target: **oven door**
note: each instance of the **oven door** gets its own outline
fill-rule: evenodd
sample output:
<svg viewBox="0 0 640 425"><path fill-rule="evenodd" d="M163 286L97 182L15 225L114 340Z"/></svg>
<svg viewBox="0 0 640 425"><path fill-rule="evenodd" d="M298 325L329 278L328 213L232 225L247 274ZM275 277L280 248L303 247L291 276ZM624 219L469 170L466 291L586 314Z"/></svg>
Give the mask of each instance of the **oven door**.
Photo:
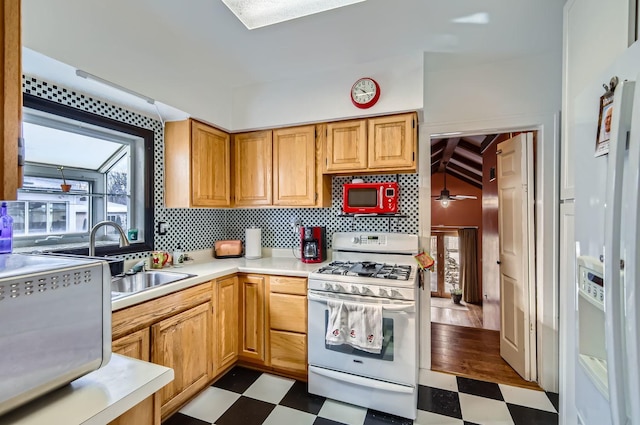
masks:
<svg viewBox="0 0 640 425"><path fill-rule="evenodd" d="M417 374L417 359L416 306L414 301L401 301L354 295L347 295L308 290L308 355L309 365L406 385L415 385ZM359 350L349 345L328 345L325 340L329 314L327 303L329 299L370 304L383 303L383 331L384 341L381 353L375 354Z"/></svg>

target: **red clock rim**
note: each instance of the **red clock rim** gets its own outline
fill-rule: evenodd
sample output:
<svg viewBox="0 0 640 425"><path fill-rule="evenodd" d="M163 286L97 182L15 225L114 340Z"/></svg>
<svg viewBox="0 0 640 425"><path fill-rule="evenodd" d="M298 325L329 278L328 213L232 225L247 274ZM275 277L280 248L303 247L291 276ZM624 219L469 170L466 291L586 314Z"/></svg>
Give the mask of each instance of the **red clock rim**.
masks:
<svg viewBox="0 0 640 425"><path fill-rule="evenodd" d="M350 91L350 95L353 105L361 109L369 108L376 104L379 99L381 91L379 85L376 80L370 77L362 77L355 82L352 86ZM373 98L369 101L365 103L357 103L353 96L353 89L358 82L365 79L368 79L372 81L376 88L376 93Z"/></svg>

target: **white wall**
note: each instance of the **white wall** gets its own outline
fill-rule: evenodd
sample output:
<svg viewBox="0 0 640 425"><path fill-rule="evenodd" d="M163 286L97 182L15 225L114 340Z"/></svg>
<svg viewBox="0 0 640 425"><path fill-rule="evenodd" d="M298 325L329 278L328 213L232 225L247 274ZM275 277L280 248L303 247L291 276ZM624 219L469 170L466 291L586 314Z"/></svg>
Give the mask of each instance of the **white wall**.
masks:
<svg viewBox="0 0 640 425"><path fill-rule="evenodd" d="M543 54L508 60L481 58L452 54L424 54L424 104L423 145L432 133L461 132L468 134L480 134L513 129L538 129L536 188L536 201L535 205L537 260L536 268L538 345L538 381L545 390L558 391L558 307L557 290L558 180L559 112L561 105L561 4L556 10L548 12L551 19L544 30L557 32L558 43ZM430 188L429 156L422 154L420 160L420 175L421 193ZM423 247L430 230L430 217L421 217L420 225ZM424 345L429 341L422 341L421 367L430 367L430 354ZM428 328L429 313L422 309L421 329ZM429 211L429 198L421 197L420 211Z"/></svg>
<svg viewBox="0 0 640 425"><path fill-rule="evenodd" d="M307 76L303 78L242 87L234 89L232 111L233 122L232 127L234 131L276 127L314 122L329 121L361 116L379 115L404 111L422 110L423 98L423 66L422 54L418 53L414 55L397 57L357 66L337 69L333 72ZM381 97L377 104L369 109L358 109L350 102L350 88L357 79L365 76L373 77L381 86Z"/></svg>

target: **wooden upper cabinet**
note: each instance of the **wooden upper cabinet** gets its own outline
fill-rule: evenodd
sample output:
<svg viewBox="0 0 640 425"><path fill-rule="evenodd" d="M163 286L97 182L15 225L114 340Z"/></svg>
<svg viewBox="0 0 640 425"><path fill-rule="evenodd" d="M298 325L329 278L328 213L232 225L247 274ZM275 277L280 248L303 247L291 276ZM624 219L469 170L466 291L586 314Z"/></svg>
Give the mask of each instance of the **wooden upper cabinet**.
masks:
<svg viewBox="0 0 640 425"><path fill-rule="evenodd" d="M366 120L355 120L351 121L335 122L327 124L326 142L326 156L325 169L329 172L335 172L361 170L367 168L367 143Z"/></svg>
<svg viewBox="0 0 640 425"><path fill-rule="evenodd" d="M316 201L316 158L315 125L301 127L278 129L273 131L273 183L274 205L298 206L313 206Z"/></svg>
<svg viewBox="0 0 640 425"><path fill-rule="evenodd" d="M416 152L417 148L417 119L415 113L395 115L365 119L331 123L327 124L326 146L325 153L326 158L324 166L326 173L332 174L352 172L366 173L377 172L415 172L417 168Z"/></svg>
<svg viewBox="0 0 640 425"><path fill-rule="evenodd" d="M21 0L4 0L0 9L2 16L2 28L0 32L0 42L2 46L3 61L0 66L0 79L3 83L0 87L2 102L0 110L0 122L2 137L2 149L0 153L0 177L2 181L0 199L7 200L17 200L17 189L22 186L22 166L18 165L19 144L22 134L21 49Z"/></svg>
<svg viewBox="0 0 640 425"><path fill-rule="evenodd" d="M417 144L417 129L415 123L415 114L406 114L393 116L368 119L368 169L387 169L402 170L407 169L415 171L416 167L415 155Z"/></svg>
<svg viewBox="0 0 640 425"><path fill-rule="evenodd" d="M235 170L235 206L249 206L272 205L272 130L234 134Z"/></svg>
<svg viewBox="0 0 640 425"><path fill-rule="evenodd" d="M190 119L185 121L173 122L167 122L165 128L165 204L166 208L215 207L227 207L231 206L230 138L229 134L199 122Z"/></svg>

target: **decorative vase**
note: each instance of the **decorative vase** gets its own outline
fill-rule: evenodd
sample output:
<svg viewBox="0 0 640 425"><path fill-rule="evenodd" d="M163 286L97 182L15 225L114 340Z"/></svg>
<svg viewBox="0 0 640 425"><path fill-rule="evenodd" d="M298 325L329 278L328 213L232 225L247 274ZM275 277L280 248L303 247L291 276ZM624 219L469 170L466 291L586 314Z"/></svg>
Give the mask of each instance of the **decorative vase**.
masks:
<svg viewBox="0 0 640 425"><path fill-rule="evenodd" d="M462 294L451 294L451 297L454 303L456 304L460 304L461 302Z"/></svg>

